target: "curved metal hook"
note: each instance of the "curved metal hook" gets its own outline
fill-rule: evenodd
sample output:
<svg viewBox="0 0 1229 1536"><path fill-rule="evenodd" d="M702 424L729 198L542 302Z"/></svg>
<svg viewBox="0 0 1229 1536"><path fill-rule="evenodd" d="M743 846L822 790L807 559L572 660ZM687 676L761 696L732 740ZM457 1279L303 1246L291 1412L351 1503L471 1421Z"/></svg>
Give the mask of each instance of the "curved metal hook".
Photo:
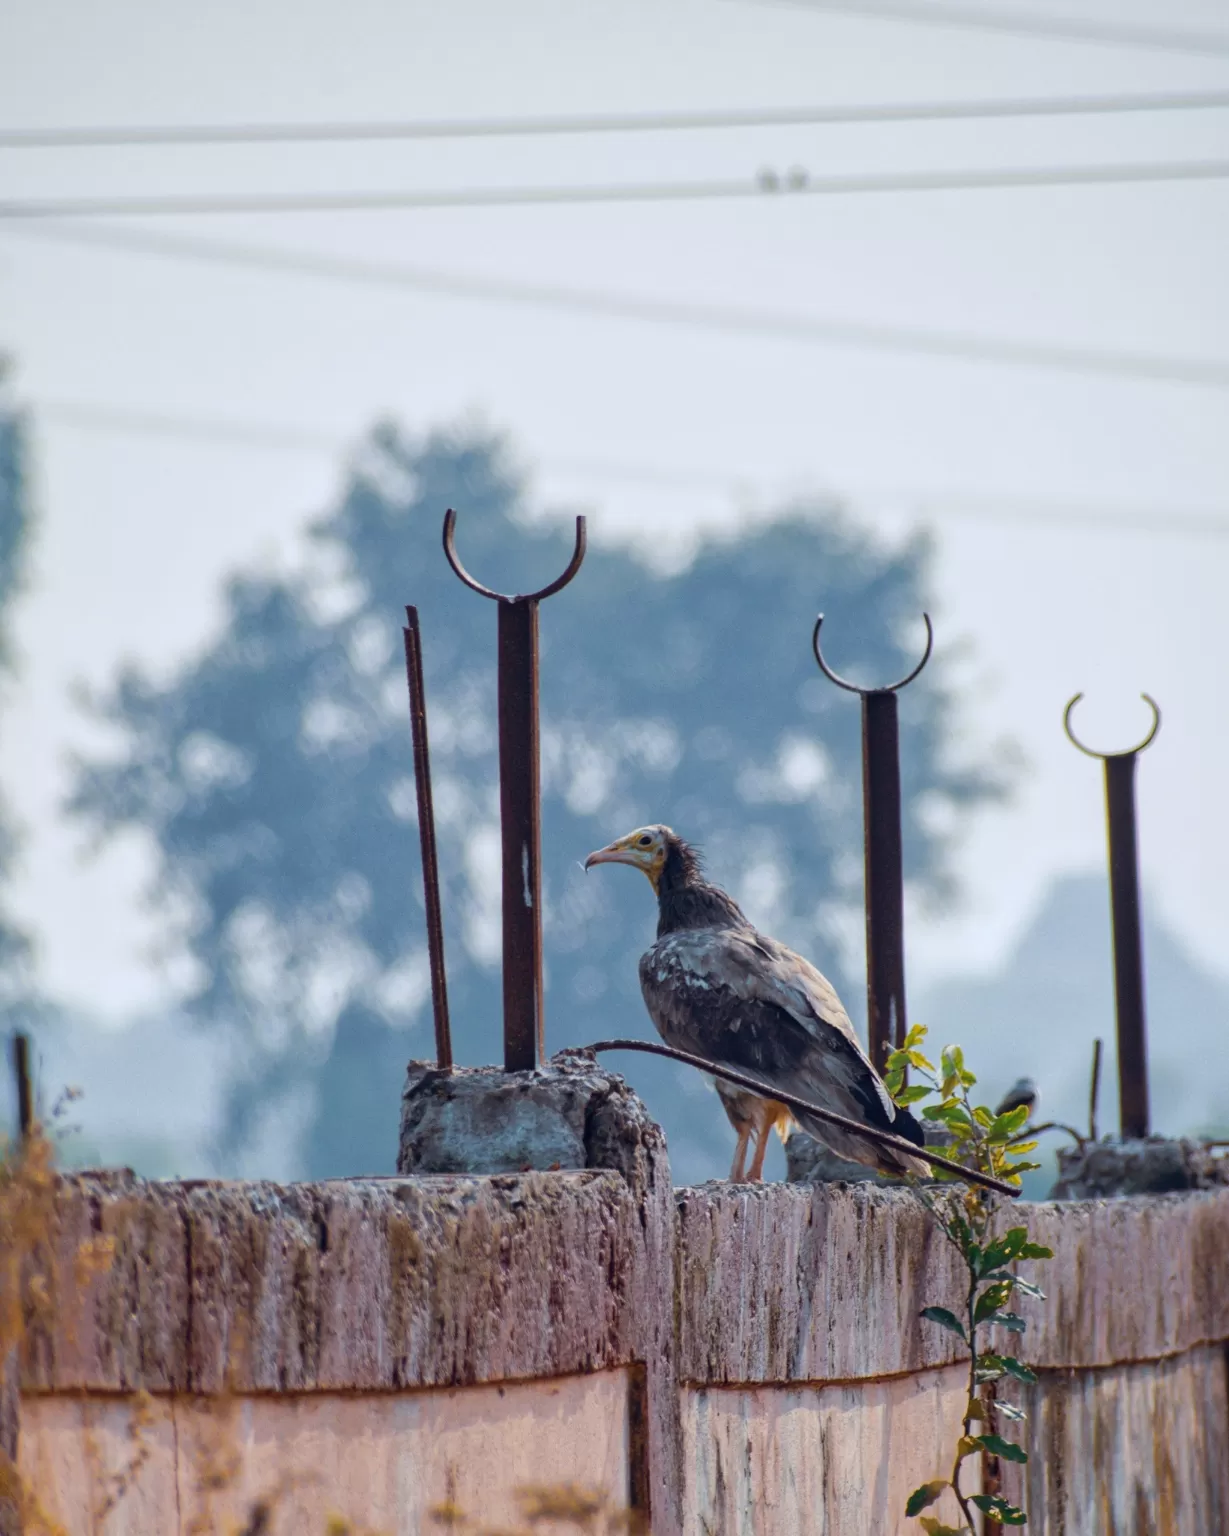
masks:
<svg viewBox="0 0 1229 1536"><path fill-rule="evenodd" d="M843 678L832 669L824 658L820 644L820 632L824 617L822 613L817 616L813 632L812 645L816 660L822 673L837 686L860 696L896 692L911 683L922 671L930 658L933 647L933 627L928 613L923 614L926 630L926 644L924 654L913 670L898 682L880 687L861 687Z"/></svg>
<svg viewBox="0 0 1229 1536"><path fill-rule="evenodd" d="M1084 696L1083 692L1078 692L1066 705L1063 718L1064 731L1071 743L1088 756L1102 760L1133 756L1149 746L1157 734L1161 723L1161 713L1155 700L1145 692L1139 696L1150 706L1153 716L1153 721L1150 731L1138 745L1118 752L1099 752L1083 744L1073 732L1070 721L1074 707Z"/></svg>
<svg viewBox="0 0 1229 1536"><path fill-rule="evenodd" d="M537 602L558 592L574 578L584 559L587 545L586 520L584 515L577 515L574 553L567 568L555 581L533 593L510 596L495 591L478 582L466 571L455 550L456 511L450 508L446 511L443 527L443 546L446 557L455 574L468 588L483 596L504 603L531 601Z"/></svg>

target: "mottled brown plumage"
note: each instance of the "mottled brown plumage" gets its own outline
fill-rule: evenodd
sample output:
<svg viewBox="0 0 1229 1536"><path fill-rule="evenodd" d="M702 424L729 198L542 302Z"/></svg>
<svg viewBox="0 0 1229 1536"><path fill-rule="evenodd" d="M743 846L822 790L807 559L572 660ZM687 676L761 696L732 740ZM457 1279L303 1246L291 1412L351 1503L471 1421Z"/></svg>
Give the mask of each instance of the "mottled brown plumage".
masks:
<svg viewBox="0 0 1229 1536"><path fill-rule="evenodd" d="M835 990L815 967L781 943L755 930L731 896L704 878L696 852L669 828L654 825L636 831L590 856L586 863L623 862L641 868L656 888L659 906L657 940L640 961L640 980L647 1008L665 1043L754 1077L766 1087L755 1171L758 1175L769 1126L779 1120L783 1106L770 1099L773 1087L809 1100L821 1107L923 1145L922 1127L908 1111L896 1108L861 1046ZM840 1155L892 1175L928 1172L925 1163L803 1113L796 1114L801 1127ZM749 1107L739 1100L735 1115L722 1097L741 1139Z"/></svg>

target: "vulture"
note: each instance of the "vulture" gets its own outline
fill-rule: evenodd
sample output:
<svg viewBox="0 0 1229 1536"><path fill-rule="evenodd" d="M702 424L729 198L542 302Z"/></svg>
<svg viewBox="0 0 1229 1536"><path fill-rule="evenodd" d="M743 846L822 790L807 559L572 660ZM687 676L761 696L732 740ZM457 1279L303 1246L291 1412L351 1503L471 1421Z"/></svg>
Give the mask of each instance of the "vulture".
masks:
<svg viewBox="0 0 1229 1536"><path fill-rule="evenodd" d="M585 870L602 863L624 863L644 871L657 894L659 914L656 940L640 960L639 975L647 1010L666 1044L738 1071L764 1085L762 1096L717 1080L716 1088L739 1139L731 1179L760 1178L770 1129L775 1127L784 1139L795 1117L803 1129L838 1155L892 1176L929 1173L927 1163L799 1111L792 1112L771 1096L774 1087L869 1126L924 1146L923 1127L909 1111L896 1106L858 1041L852 1025L833 987L813 965L778 941L758 932L727 893L704 878L698 852L667 826L651 825L634 831L587 856ZM755 1142L750 1173L743 1170L748 1143Z"/></svg>

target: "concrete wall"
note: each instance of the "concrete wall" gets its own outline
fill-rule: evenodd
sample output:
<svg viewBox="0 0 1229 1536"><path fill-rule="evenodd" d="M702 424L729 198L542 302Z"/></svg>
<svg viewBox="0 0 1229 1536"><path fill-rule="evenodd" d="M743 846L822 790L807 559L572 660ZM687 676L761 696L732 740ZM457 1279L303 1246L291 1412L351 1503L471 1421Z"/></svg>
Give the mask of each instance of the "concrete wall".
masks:
<svg viewBox="0 0 1229 1536"><path fill-rule="evenodd" d="M19 1464L47 1511L71 1536L224 1531L323 1533L330 1514L387 1535L434 1530L464 1511L467 1531L528 1529L533 1485L572 1483L647 1518L656 1534L881 1536L917 1528L900 1515L909 1488L946 1470L963 1397L954 1339L916 1317L924 1304L951 1304L959 1289L954 1259L912 1194L870 1186L711 1186L673 1192L661 1133L633 1105L630 1132L610 1156L619 1169L388 1178L312 1185L149 1183L113 1174L61 1179L49 1235L27 1267L50 1304L31 1310L19 1368ZM1041 1377L1022 1397L1033 1460L1017 1483L1035 1535L1132 1536L1229 1532L1229 1190L1212 1193L1030 1208L1032 1226L1058 1253L1041 1277L1050 1300L1031 1307L1025 1350ZM115 1238L114 1263L80 1289L76 1253L100 1233Z"/></svg>

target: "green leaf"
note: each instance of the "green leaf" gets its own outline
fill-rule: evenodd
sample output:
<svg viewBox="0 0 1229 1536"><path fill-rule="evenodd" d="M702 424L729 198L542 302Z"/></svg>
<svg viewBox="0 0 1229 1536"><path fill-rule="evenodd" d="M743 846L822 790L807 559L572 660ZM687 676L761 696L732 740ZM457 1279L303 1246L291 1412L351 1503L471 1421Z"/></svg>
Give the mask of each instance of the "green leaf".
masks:
<svg viewBox="0 0 1229 1536"><path fill-rule="evenodd" d="M1024 1250L1028 1245L1028 1232L1024 1226L1012 1228L988 1245L986 1250L985 1267L987 1271L1000 1268L1004 1264L1022 1256Z"/></svg>
<svg viewBox="0 0 1229 1536"><path fill-rule="evenodd" d="M947 1479L936 1479L920 1486L911 1493L906 1504L905 1513L907 1517L915 1517L935 1502L949 1485Z"/></svg>
<svg viewBox="0 0 1229 1536"><path fill-rule="evenodd" d="M941 1048L941 1060L944 1073L957 1075L964 1070L964 1061L962 1048L958 1045L948 1045Z"/></svg>
<svg viewBox="0 0 1229 1536"><path fill-rule="evenodd" d="M1037 1378L1034 1372L1028 1367L1013 1357L1000 1357L1001 1366L1006 1373L1023 1382L1035 1383Z"/></svg>
<svg viewBox="0 0 1229 1536"><path fill-rule="evenodd" d="M1023 1422L1027 1416L1024 1411L1012 1405L996 1399L995 1410L1005 1418L1013 1422Z"/></svg>
<svg viewBox="0 0 1229 1536"><path fill-rule="evenodd" d="M1028 1454L1022 1447L995 1434L983 1434L977 1438L982 1447L987 1451L1006 1460L1018 1463L1028 1462Z"/></svg>
<svg viewBox="0 0 1229 1536"><path fill-rule="evenodd" d="M975 1494L969 1500L984 1512L990 1515L1001 1524L1010 1525L1022 1525L1026 1523L1027 1518L1023 1511L997 1495Z"/></svg>
<svg viewBox="0 0 1229 1536"><path fill-rule="evenodd" d="M993 1122L995 1118L991 1112L983 1106L975 1106L973 1112L974 1117L979 1125L984 1128L988 1128Z"/></svg>
<svg viewBox="0 0 1229 1536"><path fill-rule="evenodd" d="M929 1536L968 1536L967 1527L953 1528L943 1523L934 1517L920 1516L920 1523Z"/></svg>
<svg viewBox="0 0 1229 1536"><path fill-rule="evenodd" d="M885 1070L884 1082L890 1096L894 1098L901 1091L904 1080L904 1066L890 1066Z"/></svg>
<svg viewBox="0 0 1229 1536"><path fill-rule="evenodd" d="M1018 1256L1023 1259L1050 1259L1054 1257L1053 1250L1046 1246L1030 1242L1026 1242L1020 1249Z"/></svg>
<svg viewBox="0 0 1229 1536"><path fill-rule="evenodd" d="M1025 1320L1014 1313L1008 1312L996 1312L989 1320L992 1325L1003 1327L1012 1333L1021 1334L1025 1332L1027 1325Z"/></svg>
<svg viewBox="0 0 1229 1536"><path fill-rule="evenodd" d="M933 1074L935 1069L931 1062L918 1050L911 1048L903 1052L909 1064L917 1069Z"/></svg>
<svg viewBox="0 0 1229 1536"><path fill-rule="evenodd" d="M934 1090L926 1084L916 1084L904 1088L893 1094L896 1103L903 1106L908 1106L928 1096Z"/></svg>
<svg viewBox="0 0 1229 1536"><path fill-rule="evenodd" d="M1021 1105L993 1118L987 1129L987 1137L992 1140L1005 1140L1022 1130L1028 1119L1030 1111L1028 1106Z"/></svg>
<svg viewBox="0 0 1229 1536"><path fill-rule="evenodd" d="M977 1299L974 1312L974 1323L979 1323L992 1316L1005 1304L1011 1294L1011 1286L1009 1282L999 1280L988 1286Z"/></svg>
<svg viewBox="0 0 1229 1536"><path fill-rule="evenodd" d="M929 1306L921 1311L920 1316L937 1323L941 1326L967 1342L967 1337L964 1327L956 1316L949 1310L943 1307Z"/></svg>
<svg viewBox="0 0 1229 1536"><path fill-rule="evenodd" d="M954 1130L971 1131L972 1123L967 1112L958 1103L944 1102L937 1105L929 1106L922 1111L923 1118L945 1123Z"/></svg>
<svg viewBox="0 0 1229 1536"><path fill-rule="evenodd" d="M928 1032L927 1027L921 1024L916 1024L908 1030L904 1044L906 1049L915 1047L925 1039Z"/></svg>
<svg viewBox="0 0 1229 1536"><path fill-rule="evenodd" d="M1033 1283L1006 1271L999 1270L982 1277L987 1282L1007 1282L1023 1294L1041 1300L1045 1300L1045 1293Z"/></svg>

